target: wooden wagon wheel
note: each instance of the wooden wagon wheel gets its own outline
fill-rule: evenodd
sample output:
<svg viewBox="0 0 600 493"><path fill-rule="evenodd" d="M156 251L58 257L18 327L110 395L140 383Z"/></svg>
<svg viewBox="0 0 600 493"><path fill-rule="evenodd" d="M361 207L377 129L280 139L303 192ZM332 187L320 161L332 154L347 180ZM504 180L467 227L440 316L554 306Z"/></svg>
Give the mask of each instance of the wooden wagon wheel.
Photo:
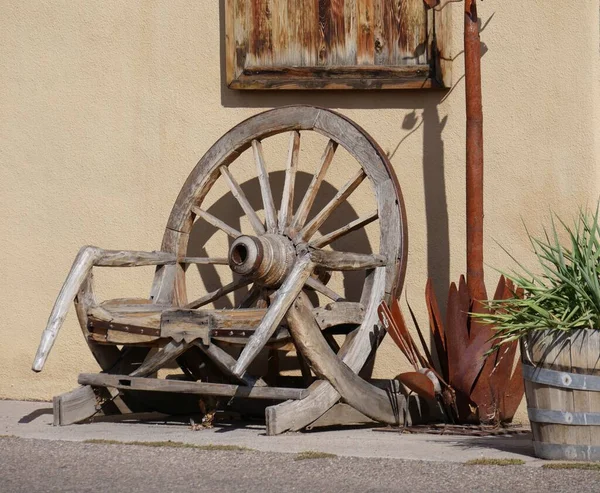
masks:
<svg viewBox="0 0 600 493"><path fill-rule="evenodd" d="M85 246L77 257L53 308L33 365L34 371L41 371L73 297L86 340L104 372L115 376L81 374L79 380L84 386L60 401L75 406L71 422L94 410L92 387L105 386L130 391L147 389L176 391L177 385L139 382L176 358L189 370L198 354L205 356L228 378L240 380L254 396L298 399L267 408L267 430L270 434L303 427L313 422L341 399L375 420L392 423L400 421L398 400L357 376L385 333L378 328L377 306L397 295L403 281L406 262L406 223L401 193L389 161L374 141L358 125L330 110L305 106L279 108L254 116L230 130L210 148L188 177L171 211L160 252L111 251ZM266 387L263 379L249 375L247 369L264 347L279 344L281 333L284 341L292 337L305 378L311 376L306 360L319 379L305 390ZM111 300L98 304L93 295L92 266L123 266L157 265L150 300ZM296 208L294 197L301 137L312 131L328 139L317 169ZM277 211L263 152L263 142L280 133L290 134L280 207ZM235 274L233 281L190 301L187 292L186 267L192 264L219 266ZM376 209L327 233L316 235L365 179L370 185ZM237 229L210 212L204 201L217 180L222 180L241 207L250 230ZM232 238L228 251L213 257L187 257L193 223L205 227L204 221ZM264 222L251 204L232 172L243 153L251 147L264 210ZM325 178L339 146L358 164L338 192L317 211ZM363 253L331 250L329 244L372 223L379 226L378 252ZM327 285L331 272L364 271L360 301L347 301ZM216 343L225 328L234 325L247 334L237 361ZM207 310L207 305L251 285L238 310ZM237 386L194 383L192 393L217 392L238 396ZM340 348L329 330L340 326L353 327ZM312 306L308 293L333 300L325 306ZM160 350L149 358L147 346L158 346ZM76 403L91 403L92 410Z"/></svg>
<svg viewBox="0 0 600 493"><path fill-rule="evenodd" d="M382 300L389 302L401 289L406 265L406 219L400 190L389 160L370 136L354 122L330 110L305 106L295 106L271 110L252 117L233 128L214 144L189 175L173 207L163 239L162 250L182 258L186 255L191 231L195 221L202 220L223 231L234 240L227 255L228 266L241 277L195 300L188 300L184 264L178 264L174 270L161 269L168 286L174 273L174 289L171 293L173 304L193 309L200 308L237 289L251 285L251 295L266 287L273 292L268 310L236 361L233 371L240 378L283 320L287 322L295 342L321 379L312 386L309 397L301 401L284 403L268 409L269 432L274 433L291 428L300 428L317 418L342 397L367 415L385 421L397 420L387 409L381 413L376 407L389 399L383 391L362 388L373 403L357 402L351 394L363 385L355 377L381 339L377 326L377 307ZM367 270L360 302L364 311L360 326L335 354L324 340L304 291L315 290L332 299L334 305L342 299L314 274L315 270L324 271ZM293 209L301 132L315 131L329 139L316 172L297 209ZM316 237L316 233L340 204L346 200L366 177L374 192L377 209L330 233ZM243 234L203 208L203 200L218 179L223 180L243 210L252 229L251 234ZM310 213L338 146L343 147L361 167L325 206L311 218ZM280 208L276 209L262 148L268 137L289 132L285 177ZM265 221L261 220L229 169L243 152L252 147L262 199ZM375 221L379 221L379 252L368 254L333 251L325 247L345 235ZM213 263L223 263L222 259L215 258ZM354 377L345 371L350 368Z"/></svg>

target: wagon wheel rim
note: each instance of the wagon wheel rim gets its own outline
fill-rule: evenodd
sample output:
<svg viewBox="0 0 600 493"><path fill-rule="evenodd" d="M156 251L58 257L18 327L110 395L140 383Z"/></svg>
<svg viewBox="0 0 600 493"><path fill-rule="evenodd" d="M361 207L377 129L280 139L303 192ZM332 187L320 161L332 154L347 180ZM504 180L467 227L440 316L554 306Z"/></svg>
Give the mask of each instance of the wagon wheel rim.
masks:
<svg viewBox="0 0 600 493"><path fill-rule="evenodd" d="M291 304L301 292L312 288L335 302L343 298L311 274L316 269L342 269L369 269L370 273L365 279L362 301L365 305L365 316L356 336L344 343L339 357L356 372L362 367L373 345L377 345L381 335L377 330L376 306L383 300L388 301L400 291L403 281L406 262L406 221L402 198L396 178L388 159L376 143L359 126L342 116L327 109L295 106L271 110L252 117L233 128L211 147L189 176L175 203L164 235L162 249L183 258L186 254L190 233L195 221L203 220L221 230L234 240L226 258L208 258L207 263L222 264L226 261L240 278L191 302L187 298L184 265L177 264L173 294L173 303L192 309L200 308L250 283L249 298L266 287L275 291L268 312L237 360L233 373L241 376L286 314ZM298 208L293 210L294 182L298 164L298 152L302 131L314 131L329 139L317 170ZM366 178L371 182L377 200L377 211L362 216L343 227L319 237L315 234L337 208ZM338 146L344 147L360 166L359 172L354 174L322 211L310 218L311 209ZM252 230L251 234L243 234L202 207L203 201L217 179L222 179L245 213ZM276 210L262 149L262 142L270 136L286 132L290 134L281 206ZM358 260L343 254L332 255L325 247L350 232L363 227L375 220L380 222L379 254L359 256ZM229 168L244 151L251 148L254 157L265 215L265 222L258 217ZM372 341L365 346L365 337Z"/></svg>

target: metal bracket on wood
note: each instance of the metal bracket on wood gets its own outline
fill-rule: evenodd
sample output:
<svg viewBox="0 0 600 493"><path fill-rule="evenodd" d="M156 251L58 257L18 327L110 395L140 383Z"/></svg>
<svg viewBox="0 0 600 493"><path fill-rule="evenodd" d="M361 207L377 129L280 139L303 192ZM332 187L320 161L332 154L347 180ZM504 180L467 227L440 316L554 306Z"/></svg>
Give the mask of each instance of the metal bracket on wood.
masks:
<svg viewBox="0 0 600 493"><path fill-rule="evenodd" d="M600 425L600 413L586 412L570 412L546 409L528 408L528 415L531 422L571 425Z"/></svg>
<svg viewBox="0 0 600 493"><path fill-rule="evenodd" d="M562 388L600 392L600 376L581 374L552 370L544 368L537 368L523 363L523 379L536 383Z"/></svg>

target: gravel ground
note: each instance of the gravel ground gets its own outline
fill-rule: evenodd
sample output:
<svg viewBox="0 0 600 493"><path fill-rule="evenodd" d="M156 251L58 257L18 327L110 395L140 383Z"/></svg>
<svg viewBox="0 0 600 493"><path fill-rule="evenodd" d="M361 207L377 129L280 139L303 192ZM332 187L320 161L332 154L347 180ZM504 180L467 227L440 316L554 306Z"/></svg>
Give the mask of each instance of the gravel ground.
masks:
<svg viewBox="0 0 600 493"><path fill-rule="evenodd" d="M145 492L241 492L318 491L354 493L397 491L414 493L421 492L565 492L573 493L600 491L600 472L576 470L548 470L538 467L516 466L477 466L446 462L429 462L349 457L337 457L296 460L296 454L243 451L205 450L193 448L181 448L41 440L4 437L0 439L0 493L25 492Z"/></svg>

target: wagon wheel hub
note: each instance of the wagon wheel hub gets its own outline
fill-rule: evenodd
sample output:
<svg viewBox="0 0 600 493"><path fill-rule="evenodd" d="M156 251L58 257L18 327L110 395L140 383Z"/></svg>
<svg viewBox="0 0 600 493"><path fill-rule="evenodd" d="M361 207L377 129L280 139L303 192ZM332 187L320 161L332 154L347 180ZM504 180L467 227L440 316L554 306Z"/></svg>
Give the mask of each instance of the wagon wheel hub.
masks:
<svg viewBox="0 0 600 493"><path fill-rule="evenodd" d="M278 287L291 271L296 257L296 251L292 242L286 236L268 233L260 236L241 235L232 244L229 251L228 262L231 269L239 275L250 278L267 287Z"/></svg>

